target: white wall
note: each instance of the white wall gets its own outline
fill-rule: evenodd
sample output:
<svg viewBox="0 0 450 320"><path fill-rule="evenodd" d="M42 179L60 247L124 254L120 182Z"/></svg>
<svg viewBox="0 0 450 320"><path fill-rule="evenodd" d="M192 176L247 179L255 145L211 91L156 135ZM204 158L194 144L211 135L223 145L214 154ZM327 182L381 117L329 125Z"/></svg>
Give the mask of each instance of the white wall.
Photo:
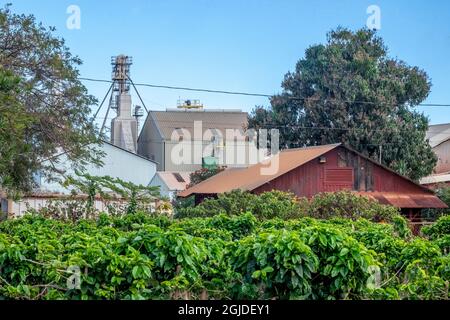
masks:
<svg viewBox="0 0 450 320"><path fill-rule="evenodd" d="M159 186L160 188L160 190L161 196L166 197L167 197L171 200L173 200L174 197L176 192L177 191L169 190L167 186L162 180L158 174L156 174L153 178L151 182L150 181L150 186Z"/></svg>
<svg viewBox="0 0 450 320"><path fill-rule="evenodd" d="M156 172L156 163L107 143L103 143L100 148L106 154L102 160L104 164L102 167L96 167L93 165L86 166L86 173L93 176L109 176L131 182L135 184L141 184L147 186L153 178ZM42 178L41 181L39 191L44 192L53 192L66 194L70 191L64 188L57 182L49 182ZM65 176L71 175L75 175L74 171L71 167L70 161L62 159L60 164L57 166L65 170Z"/></svg>
<svg viewBox="0 0 450 320"><path fill-rule="evenodd" d="M38 211L43 208L47 206L52 202L54 203L60 201L61 201L59 208L63 208L67 206L63 203L65 199L51 198L45 198L27 197L17 201L10 201L5 205L2 204L2 212L10 216L16 217L21 217L31 209L37 210ZM112 201L106 202L99 199L94 200L94 208L99 212L107 212L108 204L122 205L126 205L126 203L119 201ZM157 203L152 201L149 205L151 211L155 211Z"/></svg>

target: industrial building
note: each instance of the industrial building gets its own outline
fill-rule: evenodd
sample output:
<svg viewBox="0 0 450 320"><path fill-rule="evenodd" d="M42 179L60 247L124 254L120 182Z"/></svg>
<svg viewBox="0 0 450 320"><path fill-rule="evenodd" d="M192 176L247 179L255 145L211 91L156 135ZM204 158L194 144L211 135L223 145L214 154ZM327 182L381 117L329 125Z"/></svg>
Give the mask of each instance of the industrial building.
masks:
<svg viewBox="0 0 450 320"><path fill-rule="evenodd" d="M206 159L214 159L218 165L226 165L230 167L243 167L249 164L248 154L249 143L244 132L247 125L247 113L239 110L230 109L226 110L197 108L192 110L181 107L177 109L168 109L164 111L150 111L145 121L137 142L139 154L153 160L158 163L158 171L192 172L201 168ZM186 147L184 152L189 152L184 162L180 163L177 149L181 146ZM235 148L227 154L227 145L235 144ZM236 134L228 138L226 134L227 130L231 130Z"/></svg>
<svg viewBox="0 0 450 320"><path fill-rule="evenodd" d="M430 124L426 137L429 141L429 143L432 148L438 159L437 163L435 167L432 175L422 178L420 181L421 184L431 188L436 188L440 186L450 186L450 123L443 124L431 125Z"/></svg>
<svg viewBox="0 0 450 320"><path fill-rule="evenodd" d="M98 167L92 164L85 167L85 173L94 176L109 176L137 184L148 185L155 174L157 165L155 162L145 158L107 142L103 142L99 148L105 155L102 159L103 165ZM49 181L37 173L35 177L37 187L34 192L25 196L21 199L17 201L7 198L6 195L0 195L1 199L1 209L3 215L16 216L20 216L29 209L39 209L45 206L50 200L62 199L66 198L70 193L70 188L64 187L61 183L66 177L75 175L71 161L69 161L62 156L59 160L58 168L63 174L59 177L55 177L57 181ZM104 209L104 204L98 199L94 205L100 210Z"/></svg>

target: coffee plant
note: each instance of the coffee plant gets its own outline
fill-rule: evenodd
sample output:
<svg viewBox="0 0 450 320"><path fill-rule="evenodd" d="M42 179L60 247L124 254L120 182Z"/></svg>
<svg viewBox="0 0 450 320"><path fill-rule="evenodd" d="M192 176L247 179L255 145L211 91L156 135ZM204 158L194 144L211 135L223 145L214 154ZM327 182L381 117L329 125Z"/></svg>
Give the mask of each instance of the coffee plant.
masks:
<svg viewBox="0 0 450 320"><path fill-rule="evenodd" d="M448 217L442 217L433 225L423 228L422 234L413 236L407 227L407 222L393 209L377 208L384 211L369 209L366 198L360 201L343 194L338 196L323 195L307 203L289 194L273 192L258 196L236 192L195 208L200 211L208 209L206 217L185 217L178 219L142 211L119 215L98 214L87 218L74 216L70 219L51 214L51 207L39 212L32 212L19 219L9 219L0 223L0 299L48 300L53 299L93 300L110 299L387 299L448 299L450 275L450 234ZM331 210L331 203L344 207L333 209L335 216L325 214L314 201L319 201ZM350 208L359 208L356 215L349 213ZM285 214L277 214L278 210L285 210Z"/></svg>

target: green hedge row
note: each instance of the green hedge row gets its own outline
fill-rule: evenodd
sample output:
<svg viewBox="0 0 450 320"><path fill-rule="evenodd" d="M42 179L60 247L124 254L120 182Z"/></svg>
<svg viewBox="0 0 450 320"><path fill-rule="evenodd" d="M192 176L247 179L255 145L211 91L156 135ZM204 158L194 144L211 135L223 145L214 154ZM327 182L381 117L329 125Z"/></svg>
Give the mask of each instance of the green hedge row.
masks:
<svg viewBox="0 0 450 320"><path fill-rule="evenodd" d="M213 217L173 220L163 217L152 217L142 213L137 213L118 218L101 215L97 220L82 220L75 222L65 222L32 215L0 223L0 299L245 299L449 299L450 259L446 250L448 243L448 218L443 218L425 232L427 237L413 237L406 231L404 219L397 217L390 223L373 223L368 220L339 218L320 220L310 217L286 220L278 219L259 220L251 213L242 213L237 216L222 214Z"/></svg>
<svg viewBox="0 0 450 320"><path fill-rule="evenodd" d="M228 193L220 194L217 199L207 199L195 207L190 204L184 207L178 204L175 205L176 211L176 217L180 218L191 217L210 217L219 214L232 215L238 215L247 212L252 212L259 220L276 218L287 219L295 219L303 217L312 217L320 219L326 219L339 217L353 219L364 218L375 222L386 221L392 221L399 213L398 209L391 206L382 205L377 201L367 197L361 196L349 191L344 191L329 193L319 193L310 199L297 197L292 193L284 192L275 190L257 195L237 190ZM185 202L181 200L181 204Z"/></svg>

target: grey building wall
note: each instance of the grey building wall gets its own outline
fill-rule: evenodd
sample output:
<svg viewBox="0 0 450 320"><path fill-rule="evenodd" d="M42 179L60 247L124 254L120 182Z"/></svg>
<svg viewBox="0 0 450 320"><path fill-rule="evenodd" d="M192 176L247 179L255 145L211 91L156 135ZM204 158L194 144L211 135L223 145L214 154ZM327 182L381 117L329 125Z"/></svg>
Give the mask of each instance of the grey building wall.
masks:
<svg viewBox="0 0 450 320"><path fill-rule="evenodd" d="M166 171L165 167L164 148L164 140L158 130L157 126L153 117L150 112L145 122L137 142L137 153L153 161L157 162L157 171Z"/></svg>
<svg viewBox="0 0 450 320"><path fill-rule="evenodd" d="M213 156L211 149L201 153L200 158L194 159L195 145L200 145L202 151L206 147L211 144L211 140L203 136L201 141L196 139L193 133L194 125L194 121L202 121L202 135L208 135L204 132L220 131L223 136L221 145L217 145L215 154L221 147L225 155L227 153L226 145L238 144L233 153L234 153L235 163L227 166L230 167L240 167L249 165L249 144L244 135L235 138L231 141L227 141L225 135L227 129L243 130L247 124L247 113L234 110L229 110L177 111L151 111L146 120L141 131L138 141L138 154L153 160L158 163L157 171L168 171L189 172L197 170L202 167L201 160L201 156ZM188 163L180 163L173 157L174 151L177 147L182 139L178 138L177 134L182 135L185 129L189 134L191 141L191 161ZM172 136L174 132L178 132L173 136ZM224 161L228 158L225 156Z"/></svg>

